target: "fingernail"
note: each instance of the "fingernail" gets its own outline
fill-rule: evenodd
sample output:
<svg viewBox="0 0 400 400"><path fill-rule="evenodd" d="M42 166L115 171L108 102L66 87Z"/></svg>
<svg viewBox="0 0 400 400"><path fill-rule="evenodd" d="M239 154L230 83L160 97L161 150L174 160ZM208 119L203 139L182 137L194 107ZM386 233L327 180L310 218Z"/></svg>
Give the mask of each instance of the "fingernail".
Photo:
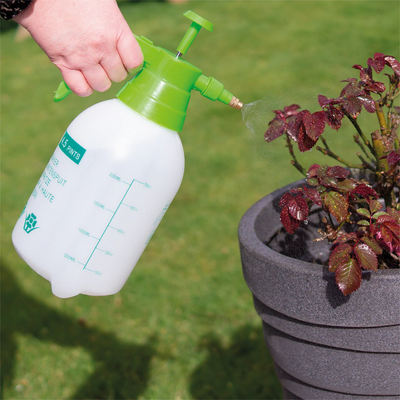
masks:
<svg viewBox="0 0 400 400"><path fill-rule="evenodd" d="M129 69L128 72L133 75L135 75L140 72L143 68L143 64L139 65L139 66L132 69Z"/></svg>

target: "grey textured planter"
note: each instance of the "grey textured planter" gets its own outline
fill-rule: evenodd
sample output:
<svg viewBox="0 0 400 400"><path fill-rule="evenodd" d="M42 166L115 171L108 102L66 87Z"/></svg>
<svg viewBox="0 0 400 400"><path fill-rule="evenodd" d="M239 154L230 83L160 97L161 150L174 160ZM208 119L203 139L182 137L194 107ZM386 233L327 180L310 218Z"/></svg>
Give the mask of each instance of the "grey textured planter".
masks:
<svg viewBox="0 0 400 400"><path fill-rule="evenodd" d="M277 375L283 387L284 399L319 399L400 399L400 270L380 270L376 273L364 271L361 289L345 297L336 287L334 276L325 266L285 256L266 245L281 227L278 202L280 198L289 188L299 186L297 182L266 196L250 208L243 217L239 226L239 238L244 278L253 295L255 307L262 320L266 344L274 360ZM326 251L320 243L316 245L307 241L307 231L305 230L290 242L278 239L276 248L287 253L295 252L297 257L307 260L319 258ZM310 221L309 226L316 228L316 222Z"/></svg>

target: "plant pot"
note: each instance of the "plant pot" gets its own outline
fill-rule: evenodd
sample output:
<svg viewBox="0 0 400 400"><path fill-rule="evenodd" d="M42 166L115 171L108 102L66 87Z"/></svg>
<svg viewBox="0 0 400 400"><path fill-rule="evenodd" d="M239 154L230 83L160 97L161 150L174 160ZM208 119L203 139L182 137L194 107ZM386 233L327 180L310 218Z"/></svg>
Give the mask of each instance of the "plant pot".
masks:
<svg viewBox="0 0 400 400"><path fill-rule="evenodd" d="M278 190L260 200L247 211L239 224L239 240L244 278L253 295L255 307L262 320L266 344L274 360L276 373L282 385L285 399L361 399L370 398L395 400L400 398L400 270L363 271L361 288L345 297L337 287L334 278L326 266L307 261L321 258L330 248L324 248L323 242L311 242L308 238L318 236L308 233L308 228L318 229L318 214L296 237L275 240L275 248L289 254L293 253L301 260L284 255L266 245L281 229L279 201L282 195L291 188L301 186L302 180Z"/></svg>

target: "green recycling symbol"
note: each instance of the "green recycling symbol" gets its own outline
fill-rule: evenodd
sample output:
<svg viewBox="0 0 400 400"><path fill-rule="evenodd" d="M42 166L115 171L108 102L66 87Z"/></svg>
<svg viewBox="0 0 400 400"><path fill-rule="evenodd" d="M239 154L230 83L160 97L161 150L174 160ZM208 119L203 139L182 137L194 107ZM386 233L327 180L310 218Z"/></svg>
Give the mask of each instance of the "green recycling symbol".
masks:
<svg viewBox="0 0 400 400"><path fill-rule="evenodd" d="M31 232L34 230L40 228L36 226L37 224L37 217L32 212L25 217L25 221L24 226L23 228L25 232L29 234Z"/></svg>

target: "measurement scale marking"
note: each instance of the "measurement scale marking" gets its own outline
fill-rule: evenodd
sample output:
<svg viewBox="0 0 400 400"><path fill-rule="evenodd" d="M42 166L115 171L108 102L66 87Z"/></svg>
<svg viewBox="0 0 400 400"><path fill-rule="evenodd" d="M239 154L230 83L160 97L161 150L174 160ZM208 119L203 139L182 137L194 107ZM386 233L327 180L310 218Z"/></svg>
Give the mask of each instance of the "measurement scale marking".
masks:
<svg viewBox="0 0 400 400"><path fill-rule="evenodd" d="M97 240L97 243L90 256L85 264L81 263L80 264L84 265L84 270L86 269L92 272L95 272L87 268L87 266L94 253L97 249L104 252L107 252L98 248L98 246L103 237L105 233L109 227L115 229L119 231L118 229L111 226L110 225L112 221L119 209L121 205L129 206L123 203L124 200L127 194L135 181L143 185L148 188L152 187L146 183L133 179L131 183L130 184L127 182L122 180L119 182L122 182L128 185L130 185L129 186L115 211L114 211L107 209L109 211L113 213L113 214L110 220L99 239L91 235L91 236Z"/></svg>
<svg viewBox="0 0 400 400"><path fill-rule="evenodd" d="M115 211L112 216L109 222L103 232L95 247L92 252L83 269L87 269L86 268L89 262L97 248L100 242L111 223L116 214L125 198L130 189L132 185L135 181L135 179L133 179L127 190L124 195Z"/></svg>
<svg viewBox="0 0 400 400"><path fill-rule="evenodd" d="M134 206L132 206L128 204L123 203L122 205L126 206L127 207L131 210L134 211L138 211L138 209Z"/></svg>

